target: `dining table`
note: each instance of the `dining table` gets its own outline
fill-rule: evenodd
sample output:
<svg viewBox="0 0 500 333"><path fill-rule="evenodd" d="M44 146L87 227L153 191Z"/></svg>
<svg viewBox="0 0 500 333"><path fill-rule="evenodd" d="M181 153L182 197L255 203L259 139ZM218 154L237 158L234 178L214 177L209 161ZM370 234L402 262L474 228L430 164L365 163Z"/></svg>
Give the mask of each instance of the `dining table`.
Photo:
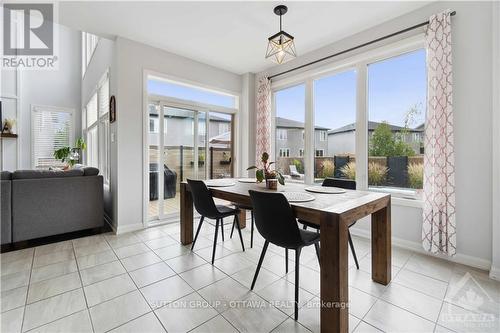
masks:
<svg viewBox="0 0 500 333"><path fill-rule="evenodd" d="M252 206L249 190L291 193L309 193L313 198L308 201L290 203L296 218L318 225L320 230L320 332L349 332L348 253L348 227L360 219L371 214L371 277L374 282L386 285L391 281L391 196L385 193L356 190L348 190L331 193L320 193L310 192L310 186L300 183L288 183L284 186L279 185L277 190L270 190L266 188L264 183L253 183L224 179L224 186L218 186L214 183L209 188L214 198L218 198L246 206ZM180 182L180 242L185 245L192 243L193 239L193 200L187 182ZM240 220L243 227L245 222Z"/></svg>

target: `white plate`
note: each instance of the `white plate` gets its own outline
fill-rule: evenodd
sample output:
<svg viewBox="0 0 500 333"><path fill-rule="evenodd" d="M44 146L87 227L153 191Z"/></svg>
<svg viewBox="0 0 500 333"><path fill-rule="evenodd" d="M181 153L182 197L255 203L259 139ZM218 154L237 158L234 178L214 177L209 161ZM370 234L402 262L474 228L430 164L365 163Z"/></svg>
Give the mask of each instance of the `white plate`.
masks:
<svg viewBox="0 0 500 333"><path fill-rule="evenodd" d="M233 186L237 183L232 180L216 179L212 179L210 180L206 180L204 181L207 186L210 187L226 187Z"/></svg>
<svg viewBox="0 0 500 333"><path fill-rule="evenodd" d="M318 186L312 186L304 188L306 191L315 193L334 194L339 194L346 193L346 190L341 188L334 187Z"/></svg>
<svg viewBox="0 0 500 333"><path fill-rule="evenodd" d="M315 197L307 193L301 192L282 192L289 202L306 202L315 200Z"/></svg>
<svg viewBox="0 0 500 333"><path fill-rule="evenodd" d="M257 182L256 178L241 178L237 180L240 182L243 183L255 183Z"/></svg>

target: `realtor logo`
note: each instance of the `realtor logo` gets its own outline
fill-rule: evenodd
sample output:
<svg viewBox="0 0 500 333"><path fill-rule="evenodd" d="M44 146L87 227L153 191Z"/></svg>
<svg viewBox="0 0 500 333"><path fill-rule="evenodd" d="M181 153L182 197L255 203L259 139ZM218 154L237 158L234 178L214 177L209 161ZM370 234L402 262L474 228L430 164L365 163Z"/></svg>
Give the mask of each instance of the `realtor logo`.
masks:
<svg viewBox="0 0 500 333"><path fill-rule="evenodd" d="M54 43L53 4L49 3L21 3L11 4L3 4L3 7L4 55L14 56L19 55L53 55L54 49Z"/></svg>

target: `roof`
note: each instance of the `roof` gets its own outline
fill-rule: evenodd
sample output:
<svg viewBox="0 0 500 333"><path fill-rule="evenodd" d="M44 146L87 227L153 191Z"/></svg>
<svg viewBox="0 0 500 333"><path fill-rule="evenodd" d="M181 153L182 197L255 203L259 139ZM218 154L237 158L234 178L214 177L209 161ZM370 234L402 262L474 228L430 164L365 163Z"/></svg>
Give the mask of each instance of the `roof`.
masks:
<svg viewBox="0 0 500 333"><path fill-rule="evenodd" d="M192 118L192 111L187 111L180 109L175 109L171 108L173 109L169 109L168 114L164 114L164 118ZM231 122L231 120L210 114L210 121L219 122L227 122L227 123ZM158 113L154 105L150 105L149 108L149 115L154 118L158 118Z"/></svg>
<svg viewBox="0 0 500 333"><path fill-rule="evenodd" d="M304 123L302 122L280 117L276 117L276 127L281 128L292 128L303 129L304 127ZM319 126L315 126L315 129L320 130L329 130L330 128L323 127Z"/></svg>
<svg viewBox="0 0 500 333"><path fill-rule="evenodd" d="M336 129L330 130L329 129L328 134L334 134L355 131L355 123L352 123ZM368 131L373 131L381 124L383 124L381 122L377 122L369 121L368 124ZM400 132L406 128L400 126L388 124L390 127L391 131L396 132ZM408 129L409 132L423 132L424 130L423 126L421 125L413 129Z"/></svg>

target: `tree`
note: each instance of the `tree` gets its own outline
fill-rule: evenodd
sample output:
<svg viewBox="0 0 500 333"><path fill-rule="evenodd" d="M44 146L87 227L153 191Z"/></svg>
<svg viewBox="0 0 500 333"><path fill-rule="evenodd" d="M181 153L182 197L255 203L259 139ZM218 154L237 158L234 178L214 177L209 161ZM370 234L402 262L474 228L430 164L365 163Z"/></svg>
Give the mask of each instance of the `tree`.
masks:
<svg viewBox="0 0 500 333"><path fill-rule="evenodd" d="M392 132L390 126L387 122L382 122L374 131L372 137L370 141L370 147L369 152L370 156L413 156L415 153L412 147L404 141L404 137L408 131L407 129L402 131L395 136Z"/></svg>

